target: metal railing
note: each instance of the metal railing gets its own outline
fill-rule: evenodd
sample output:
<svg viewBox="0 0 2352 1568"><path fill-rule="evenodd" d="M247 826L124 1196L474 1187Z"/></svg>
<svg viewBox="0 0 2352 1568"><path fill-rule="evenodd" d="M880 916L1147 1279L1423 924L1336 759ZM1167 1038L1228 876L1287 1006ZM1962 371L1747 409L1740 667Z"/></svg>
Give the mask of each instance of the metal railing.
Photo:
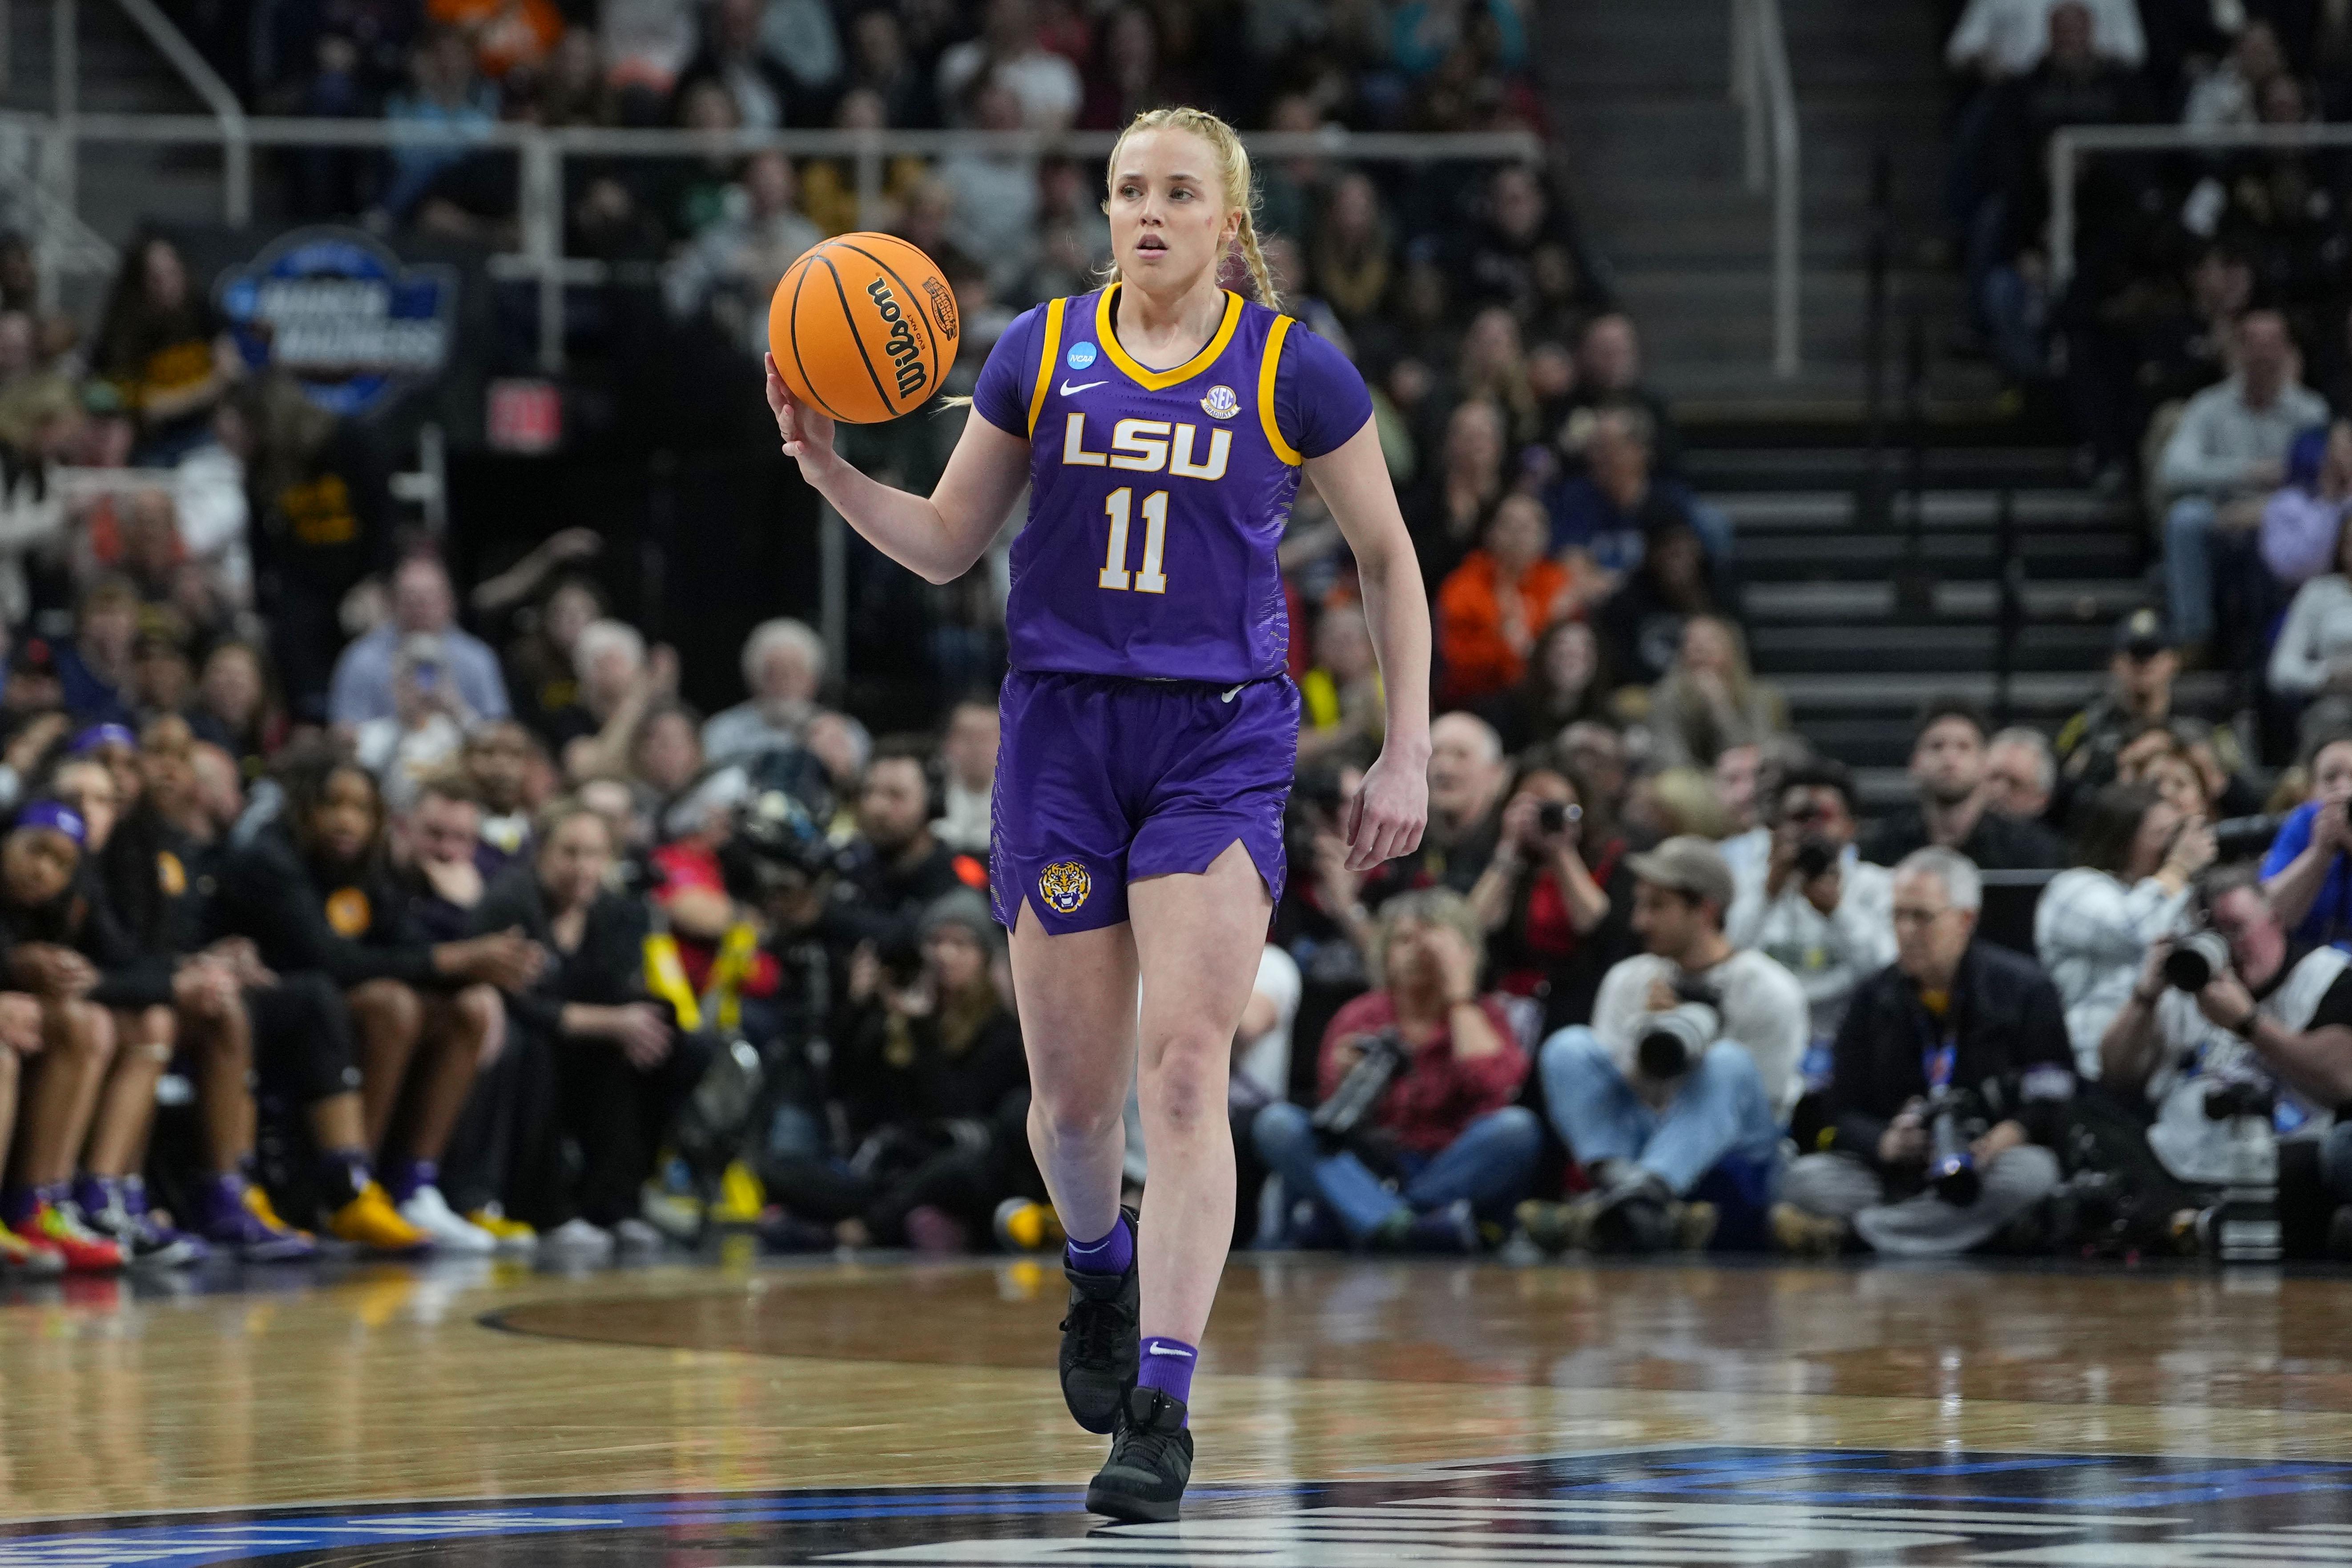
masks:
<svg viewBox="0 0 2352 1568"><path fill-rule="evenodd" d="M1794 377L1801 368L1800 321L1801 258L1800 240L1800 135L1792 78L1779 0L1732 0L1730 100L1744 110L1745 180L1750 193L1771 195L1773 348L1773 374L1783 379Z"/></svg>
<svg viewBox="0 0 2352 1568"><path fill-rule="evenodd" d="M2053 134L2046 153L2052 201L2048 233L2054 294L2064 287L2074 270L2077 228L2075 181L2078 164L2091 154L2122 153L2217 152L2252 149L2288 151L2352 147L2352 124L2326 124L2190 127L2176 125L2083 126L2063 128Z"/></svg>
<svg viewBox="0 0 2352 1568"><path fill-rule="evenodd" d="M53 118L0 113L0 128L46 142L37 163L54 187L49 202L35 204L43 214L70 213L78 152L85 144L221 145L232 164L223 215L234 224L249 216L250 186L233 174L237 160L262 147L390 149L425 146L509 151L519 158L519 250L490 258L492 276L537 283L539 363L550 374L562 369L566 286L603 284L612 276L605 262L563 255L563 164L566 158L658 159L728 157L771 150L796 158L845 159L853 169L861 224L877 227L886 220L885 181L891 159L902 156L1107 156L1117 137L1110 132L1038 132L631 130L502 123L466 126L402 121L253 117L231 129L215 116L72 114ZM1255 133L1244 139L1259 159L1321 158L1409 163L1541 161L1544 146L1533 132L1364 133L1329 131ZM46 283L50 271L73 269L76 257L45 229L37 247Z"/></svg>

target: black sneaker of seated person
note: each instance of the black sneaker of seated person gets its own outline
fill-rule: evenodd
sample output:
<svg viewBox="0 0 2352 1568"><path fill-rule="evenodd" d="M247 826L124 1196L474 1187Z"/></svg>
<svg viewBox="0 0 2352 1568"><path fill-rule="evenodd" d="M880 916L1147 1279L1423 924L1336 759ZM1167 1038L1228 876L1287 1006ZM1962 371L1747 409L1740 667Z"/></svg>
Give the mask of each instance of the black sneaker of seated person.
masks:
<svg viewBox="0 0 2352 1568"><path fill-rule="evenodd" d="M1168 1522L1176 1521L1192 1469L1194 1451L1192 1436L1187 1426L1188 1405L1156 1388L1139 1386L1129 1389L1118 1409L1110 1455L1087 1489L1087 1510L1124 1522Z"/></svg>

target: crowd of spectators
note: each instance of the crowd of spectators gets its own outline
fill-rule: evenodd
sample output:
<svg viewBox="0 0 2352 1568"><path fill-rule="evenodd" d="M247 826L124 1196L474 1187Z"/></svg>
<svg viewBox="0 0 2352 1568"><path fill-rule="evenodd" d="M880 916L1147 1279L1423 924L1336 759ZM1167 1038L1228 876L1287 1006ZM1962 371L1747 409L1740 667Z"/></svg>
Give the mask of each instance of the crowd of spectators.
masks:
<svg viewBox="0 0 2352 1568"><path fill-rule="evenodd" d="M1234 1055L1241 1241L1423 1250L1772 1247L1801 1252L2229 1247L2220 1167L2260 1119L2296 1247L2352 1248L2352 1146L2333 1115L2352 1095L2352 989L2330 944L2352 937L2351 617L2337 533L2352 447L2287 429L2303 394L2286 327L2207 252L2191 273L2236 374L2180 415L2180 540L2229 535L2273 433L2309 477L2262 549L2308 569L2279 655L2306 684L2299 763L2276 777L2172 702L2201 578L2176 563L2173 604L2122 621L2103 691L2053 738L1940 700L1918 717L1909 805L1869 818L1848 771L1791 731L1787 702L1748 665L1732 527L1684 485L1673 407L1644 378L1638 326L1594 286L1543 169L1393 180L1302 159L1259 170L1286 305L1358 359L1426 577L1437 637L1428 835L1412 857L1350 871L1339 824L1381 739L1381 688L1345 543L1310 494L1283 542L1302 723L1286 887ZM740 1221L776 1248L1045 1247L1056 1235L1025 1140L1027 1079L1003 933L984 900L997 729L992 685L948 686L921 732L870 733L810 627L773 618L743 642L740 702L706 716L681 700L679 658L635 626L594 531L565 529L483 581L454 584L434 537L401 527L371 434L237 358L172 243L138 243L94 331L0 299L0 807L2 1261L22 1272L310 1256L316 1232L382 1253L652 1248ZM1100 125L1178 91L1270 126L1530 124L1513 7L1074 10L608 0L600 9L433 3L289 8L320 28L254 52L257 100L314 111L598 123ZM839 171L769 155L672 168L587 170L572 219L637 232L662 259L667 302L749 363L766 285L805 244L859 220ZM1086 284L1102 244L1087 172L976 156L891 171L889 222L952 264L978 368L990 312ZM508 219L493 161L431 154L301 167L327 210L452 231ZM2031 9L2055 60L2133 7ZM921 462L888 431L860 455L919 487ZM982 626L1002 608L1001 561L964 584ZM2187 988L2168 961L2192 948L2209 973ZM2003 88L1979 133L2014 135ZM2021 921L2017 876L2050 884Z"/></svg>

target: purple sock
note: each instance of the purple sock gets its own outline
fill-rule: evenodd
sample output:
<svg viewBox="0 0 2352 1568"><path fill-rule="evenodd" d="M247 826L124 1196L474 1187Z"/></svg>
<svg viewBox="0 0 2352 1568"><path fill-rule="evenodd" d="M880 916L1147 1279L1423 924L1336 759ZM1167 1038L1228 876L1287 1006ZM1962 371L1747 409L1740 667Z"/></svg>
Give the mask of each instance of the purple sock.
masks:
<svg viewBox="0 0 2352 1568"><path fill-rule="evenodd" d="M328 1208L340 1208L355 1199L373 1178L367 1155L362 1150L325 1150L320 1155L319 1167L322 1190Z"/></svg>
<svg viewBox="0 0 2352 1568"><path fill-rule="evenodd" d="M422 1187L437 1184L437 1166L435 1162L409 1159L393 1163L386 1184L394 1204L404 1204Z"/></svg>
<svg viewBox="0 0 2352 1568"><path fill-rule="evenodd" d="M1066 1246L1066 1255L1071 1267L1087 1273L1123 1275L1132 1264L1134 1257L1134 1234L1125 1214L1121 1212L1109 1233L1098 1239L1084 1245L1072 1240Z"/></svg>
<svg viewBox="0 0 2352 1568"><path fill-rule="evenodd" d="M0 1219L13 1226L31 1218L42 1203L44 1195L40 1188L30 1186L13 1186L0 1194Z"/></svg>
<svg viewBox="0 0 2352 1568"><path fill-rule="evenodd" d="M1171 1398L1189 1405L1190 1388L1198 1356L1197 1347L1165 1336L1145 1336L1141 1342L1138 1386L1158 1389Z"/></svg>

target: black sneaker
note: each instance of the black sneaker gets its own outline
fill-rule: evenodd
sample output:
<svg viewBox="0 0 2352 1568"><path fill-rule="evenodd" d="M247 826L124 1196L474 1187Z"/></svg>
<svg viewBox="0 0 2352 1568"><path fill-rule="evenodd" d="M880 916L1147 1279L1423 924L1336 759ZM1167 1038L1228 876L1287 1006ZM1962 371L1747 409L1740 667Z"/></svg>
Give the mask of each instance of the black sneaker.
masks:
<svg viewBox="0 0 2352 1568"><path fill-rule="evenodd" d="M1067 1312L1060 1326L1059 1373L1066 1405L1078 1426L1097 1435L1112 1433L1123 1394L1135 1382L1139 1370L1139 1281L1136 1258L1122 1274L1091 1273L1070 1266L1066 1256L1065 1271L1071 1287ZM1133 1209L1121 1209L1132 1231L1138 1216Z"/></svg>
<svg viewBox="0 0 2352 1568"><path fill-rule="evenodd" d="M1109 1458L1087 1489L1087 1510L1126 1522L1174 1522L1192 1466L1193 1442L1186 1423L1187 1405L1157 1389L1139 1386L1129 1389L1119 1405Z"/></svg>

